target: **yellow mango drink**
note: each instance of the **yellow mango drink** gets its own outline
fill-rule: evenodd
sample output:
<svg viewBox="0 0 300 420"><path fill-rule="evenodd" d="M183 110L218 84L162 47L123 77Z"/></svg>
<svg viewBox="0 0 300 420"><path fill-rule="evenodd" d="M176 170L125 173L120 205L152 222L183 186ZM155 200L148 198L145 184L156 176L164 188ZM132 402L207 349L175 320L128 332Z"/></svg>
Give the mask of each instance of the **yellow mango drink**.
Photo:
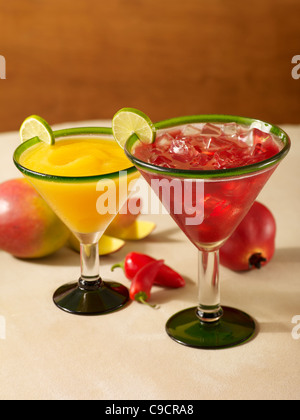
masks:
<svg viewBox="0 0 300 420"><path fill-rule="evenodd" d="M30 180L36 188L49 203L56 213L76 235L85 234L88 239L91 234L105 231L110 222L117 213L121 203L125 201L130 182L138 176L135 170L127 171L130 164L122 149L112 139L80 137L78 138L58 140L52 147L40 141L27 149L20 157L20 165L34 172L50 176L51 181L31 176ZM106 205L101 210L101 203Z"/></svg>
<svg viewBox="0 0 300 420"><path fill-rule="evenodd" d="M98 241L112 220L126 201L129 193L139 175L136 169L130 162L123 151L113 139L111 128L96 127L88 128L74 128L52 132L51 128L39 117L33 116L28 118L31 137L24 140L14 153L14 163L21 172L33 185L58 216L64 222L80 241L80 257L81 275L77 283L67 283L56 290L53 296L54 303L61 309L70 313L82 315L102 315L116 310L126 305L129 300L129 293L127 288L120 283L104 280L99 276L99 256ZM48 134L49 141L42 140Z"/></svg>

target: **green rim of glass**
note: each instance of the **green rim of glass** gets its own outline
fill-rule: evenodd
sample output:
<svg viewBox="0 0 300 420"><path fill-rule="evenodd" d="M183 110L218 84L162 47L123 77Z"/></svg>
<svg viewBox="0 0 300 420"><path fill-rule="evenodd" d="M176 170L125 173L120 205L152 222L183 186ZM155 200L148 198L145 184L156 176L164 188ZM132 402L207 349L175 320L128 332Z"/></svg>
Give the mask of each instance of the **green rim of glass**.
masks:
<svg viewBox="0 0 300 420"><path fill-rule="evenodd" d="M70 177L72 176L61 176L46 174L30 170L19 163L20 156L29 148L41 141L37 137L28 140L18 146L14 153L13 158L14 163L19 170L25 175L41 180L48 181L66 183L83 183L96 182L102 179L119 177L120 171L100 175L90 176ZM67 137L102 135L111 136L113 140L112 128L106 127L77 127L79 128L74 128L58 130L53 132L55 139ZM122 169L122 171L126 171L127 175L129 175L137 171L134 165L127 168Z"/></svg>
<svg viewBox="0 0 300 420"><path fill-rule="evenodd" d="M146 170L149 172L157 173L175 177L196 178L221 178L242 175L263 170L268 168L278 163L283 159L290 149L291 144L289 136L279 127L257 119L228 115L212 115L196 115L180 117L165 120L154 124L156 130L163 130L188 124L199 123L227 123L234 122L241 125L249 126L256 122L263 125L269 133L276 135L280 139L284 145L280 152L270 158L257 163L245 166L227 169L213 170L192 170L167 168L148 163L141 160L132 155L131 150L139 139L134 133L127 141L124 149L127 156L134 164L137 168Z"/></svg>

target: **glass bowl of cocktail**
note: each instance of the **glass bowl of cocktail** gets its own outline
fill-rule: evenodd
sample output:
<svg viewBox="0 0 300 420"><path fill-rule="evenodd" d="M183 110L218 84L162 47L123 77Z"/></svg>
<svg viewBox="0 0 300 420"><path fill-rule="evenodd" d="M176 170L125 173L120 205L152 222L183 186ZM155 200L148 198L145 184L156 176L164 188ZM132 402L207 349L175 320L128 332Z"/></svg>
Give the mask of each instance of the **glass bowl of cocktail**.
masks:
<svg viewBox="0 0 300 420"><path fill-rule="evenodd" d="M198 305L175 314L167 321L166 328L168 335L179 343L192 347L210 349L231 347L248 341L255 333L255 320L243 311L220 305L219 250L247 213L254 201L269 178L290 148L290 140L286 133L276 126L255 119L221 115L198 115L171 119L154 124L151 128L157 134L146 144L141 142L136 134L130 135L125 144L125 153L156 193L166 209L180 228L199 251L199 280ZM117 119L122 119L122 110L117 114Z"/></svg>
<svg viewBox="0 0 300 420"><path fill-rule="evenodd" d="M53 299L56 305L63 310L71 313L83 315L99 315L111 312L121 308L129 301L128 288L117 282L102 280L99 273L99 256L98 243L102 235L121 207L126 202L128 193L139 174L114 140L111 128L104 127L71 128L53 132L44 120L39 117L33 116L25 120L21 127L20 133L23 141L14 154L14 163L21 172L33 185L80 242L81 275L78 281L65 284L54 293Z"/></svg>

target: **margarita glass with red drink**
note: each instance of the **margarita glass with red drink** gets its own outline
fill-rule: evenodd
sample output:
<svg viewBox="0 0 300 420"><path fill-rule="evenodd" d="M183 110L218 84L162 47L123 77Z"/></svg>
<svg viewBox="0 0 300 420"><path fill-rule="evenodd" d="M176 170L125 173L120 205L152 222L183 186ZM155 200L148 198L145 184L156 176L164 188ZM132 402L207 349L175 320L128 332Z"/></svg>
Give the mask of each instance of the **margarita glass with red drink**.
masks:
<svg viewBox="0 0 300 420"><path fill-rule="evenodd" d="M218 250L242 220L267 181L290 148L290 140L286 133L276 126L255 119L220 115L205 115L170 119L155 124L156 138L152 144L142 144L134 133L126 143L125 152L158 196L174 220L199 251L199 305L180 312L170 318L166 326L167 333L177 342L193 347L210 349L231 347L249 340L255 334L255 322L251 316L235 308L220 306L219 260Z"/></svg>

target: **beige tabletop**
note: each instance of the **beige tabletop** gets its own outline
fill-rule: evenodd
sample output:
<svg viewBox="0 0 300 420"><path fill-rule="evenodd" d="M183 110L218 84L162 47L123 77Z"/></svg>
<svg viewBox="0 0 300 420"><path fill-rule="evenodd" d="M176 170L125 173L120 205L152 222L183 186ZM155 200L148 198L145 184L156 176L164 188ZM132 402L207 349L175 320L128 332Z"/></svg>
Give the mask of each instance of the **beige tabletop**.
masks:
<svg viewBox="0 0 300 420"><path fill-rule="evenodd" d="M199 350L178 345L165 334L165 323L171 315L180 310L197 304L197 252L168 215L143 215L143 219L155 221L157 226L151 236L139 242L127 242L125 247L116 254L101 258L101 275L130 286L120 269L110 273L111 265L123 259L127 253L134 250L147 253L157 258L162 258L185 277L187 283L185 288L169 290L157 287L153 289L152 302L161 304L158 311L134 302L122 310L106 316L84 317L68 314L58 309L52 302L52 294L60 285L79 278L79 255L66 247L50 257L34 261L17 259L0 250L0 399L46 399L53 400L90 399L113 400L138 399L173 399L177 400L204 399L298 399L300 395L300 329L292 321L300 321L300 133L300 126L283 126L292 138L292 149L259 196L259 200L271 209L277 221L276 253L272 261L262 269L240 274L221 267L221 299L223 304L241 309L252 315L258 323L258 334L253 340L239 347L223 350ZM12 162L12 154L19 141L17 133L2 133L0 137L0 181L20 176ZM103 122L83 122L77 125L98 125Z"/></svg>

